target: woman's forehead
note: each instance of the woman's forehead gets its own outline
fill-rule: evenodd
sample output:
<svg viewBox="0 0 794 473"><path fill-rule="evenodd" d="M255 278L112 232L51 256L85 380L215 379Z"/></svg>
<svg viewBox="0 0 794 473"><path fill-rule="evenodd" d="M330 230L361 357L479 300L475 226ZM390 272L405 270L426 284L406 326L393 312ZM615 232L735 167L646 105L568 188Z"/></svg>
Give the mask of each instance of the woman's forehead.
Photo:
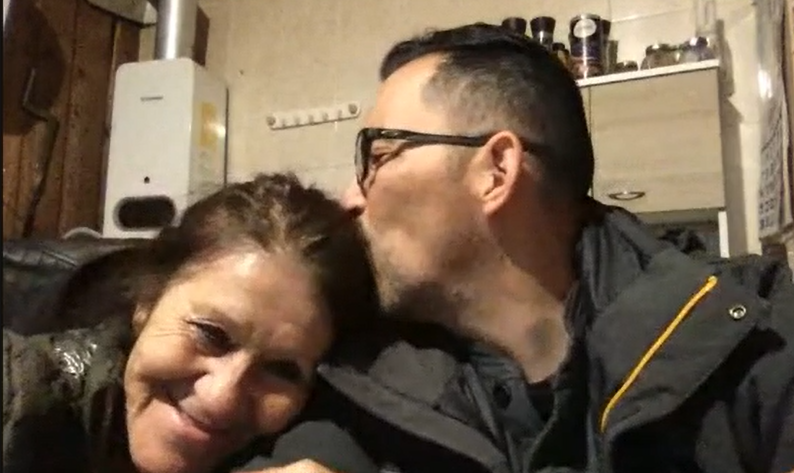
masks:
<svg viewBox="0 0 794 473"><path fill-rule="evenodd" d="M306 264L297 257L287 253L267 253L259 251L227 255L197 268L175 285L164 296L173 299L172 312L194 311L197 315L222 319L239 326L246 331L256 331L285 321L291 325L304 326L314 323L318 313L324 311L323 300L315 277Z"/></svg>

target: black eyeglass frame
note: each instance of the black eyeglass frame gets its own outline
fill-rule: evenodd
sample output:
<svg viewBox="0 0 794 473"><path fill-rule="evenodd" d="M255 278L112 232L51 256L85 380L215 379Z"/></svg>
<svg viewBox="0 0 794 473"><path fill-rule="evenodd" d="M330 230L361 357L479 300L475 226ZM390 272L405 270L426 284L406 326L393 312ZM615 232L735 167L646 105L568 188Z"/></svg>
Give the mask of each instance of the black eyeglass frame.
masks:
<svg viewBox="0 0 794 473"><path fill-rule="evenodd" d="M358 133L356 138L355 165L356 180L361 190L365 191L365 184L370 168L372 144L375 140L397 140L414 146L435 145L444 145L468 147L475 148L483 146L499 132L493 132L480 135L457 135L426 133L400 129L378 128L362 128ZM530 141L522 137L518 138L526 151L537 154L546 153L547 151L544 145ZM403 148L394 153L399 155Z"/></svg>

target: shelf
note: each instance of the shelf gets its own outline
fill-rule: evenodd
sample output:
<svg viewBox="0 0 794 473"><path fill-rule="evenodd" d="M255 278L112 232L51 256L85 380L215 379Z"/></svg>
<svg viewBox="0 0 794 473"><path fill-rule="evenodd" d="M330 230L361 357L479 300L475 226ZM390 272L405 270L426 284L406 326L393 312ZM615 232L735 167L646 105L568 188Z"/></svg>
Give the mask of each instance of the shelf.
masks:
<svg viewBox="0 0 794 473"><path fill-rule="evenodd" d="M649 78L703 70L719 68L721 62L717 59L683 64L677 65L612 74L577 80L577 84L581 87L585 87L630 81Z"/></svg>

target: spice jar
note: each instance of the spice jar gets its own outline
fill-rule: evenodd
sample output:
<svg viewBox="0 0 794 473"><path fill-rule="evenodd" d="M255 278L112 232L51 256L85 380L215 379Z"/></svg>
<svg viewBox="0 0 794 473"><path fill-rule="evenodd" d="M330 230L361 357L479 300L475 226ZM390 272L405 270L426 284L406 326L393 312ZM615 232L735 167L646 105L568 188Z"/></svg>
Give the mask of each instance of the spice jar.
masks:
<svg viewBox="0 0 794 473"><path fill-rule="evenodd" d="M669 44L661 43L657 43L647 47L645 53L645 57L642 62L642 68L647 69L670 66L674 65L678 63L678 48Z"/></svg>
<svg viewBox="0 0 794 473"><path fill-rule="evenodd" d="M552 47L552 51L554 54L561 62L566 68L570 69L570 54L568 50L565 45L565 44L557 42L558 43L553 43Z"/></svg>
<svg viewBox="0 0 794 473"><path fill-rule="evenodd" d="M541 16L533 18L530 22L530 30L533 38L549 50L552 50L553 44L553 36L556 24L556 20L551 17Z"/></svg>
<svg viewBox="0 0 794 473"><path fill-rule="evenodd" d="M614 67L613 72L618 73L629 72L638 70L638 65L636 61L627 60L629 61L622 61L617 63Z"/></svg>
<svg viewBox="0 0 794 473"><path fill-rule="evenodd" d="M511 17L503 19L501 26L505 28L514 32L521 35L525 35L527 28L527 22L524 18L518 17Z"/></svg>
<svg viewBox="0 0 794 473"><path fill-rule="evenodd" d="M613 40L610 38L611 26L611 21L601 17L600 24L602 32L601 59L603 71L606 74L612 73L616 62L617 62L617 50L618 42Z"/></svg>
<svg viewBox="0 0 794 473"><path fill-rule="evenodd" d="M681 45L680 48L679 63L691 63L716 58L713 50L710 46L707 38L703 37L694 37Z"/></svg>

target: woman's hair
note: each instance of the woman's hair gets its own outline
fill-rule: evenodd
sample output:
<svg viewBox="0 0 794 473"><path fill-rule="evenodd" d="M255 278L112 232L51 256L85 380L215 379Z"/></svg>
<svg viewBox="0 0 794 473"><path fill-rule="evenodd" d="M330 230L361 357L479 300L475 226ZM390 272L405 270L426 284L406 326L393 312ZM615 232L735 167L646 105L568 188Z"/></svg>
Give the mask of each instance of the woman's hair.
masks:
<svg viewBox="0 0 794 473"><path fill-rule="evenodd" d="M133 279L132 294L138 308L152 310L170 283L185 271L219 256L248 248L259 248L267 252L282 252L295 254L315 276L331 312L336 330L349 325L374 308L375 290L365 245L359 228L340 204L316 188L304 186L294 174L260 174L251 181L232 184L189 206L176 226L164 228L155 239L144 245L138 273Z"/></svg>

